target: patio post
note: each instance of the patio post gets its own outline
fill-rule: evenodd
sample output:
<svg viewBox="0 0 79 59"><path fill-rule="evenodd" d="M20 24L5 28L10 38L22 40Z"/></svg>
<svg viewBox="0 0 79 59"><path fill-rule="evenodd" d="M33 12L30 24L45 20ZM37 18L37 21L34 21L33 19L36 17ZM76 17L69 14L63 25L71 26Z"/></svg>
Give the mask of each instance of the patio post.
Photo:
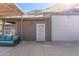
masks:
<svg viewBox="0 0 79 59"><path fill-rule="evenodd" d="M4 19L2 17L2 35L4 35Z"/></svg>
<svg viewBox="0 0 79 59"><path fill-rule="evenodd" d="M23 13L21 16L21 41L23 38Z"/></svg>

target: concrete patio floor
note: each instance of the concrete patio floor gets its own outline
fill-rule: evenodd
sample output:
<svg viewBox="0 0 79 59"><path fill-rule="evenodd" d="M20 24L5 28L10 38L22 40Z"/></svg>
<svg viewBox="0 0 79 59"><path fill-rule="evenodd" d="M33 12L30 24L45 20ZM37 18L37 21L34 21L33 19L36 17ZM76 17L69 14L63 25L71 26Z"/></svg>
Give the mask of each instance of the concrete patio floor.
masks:
<svg viewBox="0 0 79 59"><path fill-rule="evenodd" d="M31 42L25 41L22 42L16 46L14 47L0 47L0 55L3 56L79 56L79 42L35 42L29 41Z"/></svg>

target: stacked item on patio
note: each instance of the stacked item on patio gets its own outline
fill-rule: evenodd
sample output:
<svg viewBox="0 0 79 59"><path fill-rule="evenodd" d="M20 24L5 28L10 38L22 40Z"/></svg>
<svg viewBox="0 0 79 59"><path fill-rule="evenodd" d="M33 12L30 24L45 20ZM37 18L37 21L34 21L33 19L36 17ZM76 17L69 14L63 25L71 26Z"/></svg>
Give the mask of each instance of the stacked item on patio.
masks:
<svg viewBox="0 0 79 59"><path fill-rule="evenodd" d="M14 35L10 36L6 35L0 35L0 46L13 46L17 45L20 41L20 36L18 35Z"/></svg>

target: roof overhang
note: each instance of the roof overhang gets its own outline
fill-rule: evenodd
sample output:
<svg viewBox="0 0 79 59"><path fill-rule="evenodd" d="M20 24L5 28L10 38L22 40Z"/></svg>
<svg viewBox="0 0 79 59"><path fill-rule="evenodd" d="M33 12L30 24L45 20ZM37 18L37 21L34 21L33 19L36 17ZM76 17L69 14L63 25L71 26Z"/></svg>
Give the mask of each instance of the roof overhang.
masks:
<svg viewBox="0 0 79 59"><path fill-rule="evenodd" d="M44 9L39 11L40 12L29 13L30 15L35 14L33 15L38 15L42 14L45 15L49 14L54 15L58 15L62 14L63 15L68 15L66 14L71 15L79 15L79 4L77 3L60 3L56 4L56 5L49 8Z"/></svg>
<svg viewBox="0 0 79 59"><path fill-rule="evenodd" d="M0 3L0 16L14 16L23 14L23 12L15 5L17 4L11 3Z"/></svg>
<svg viewBox="0 0 79 59"><path fill-rule="evenodd" d="M42 10L43 13L50 12L64 12L69 10L73 8L78 4L75 3L58 3L58 4L52 7Z"/></svg>

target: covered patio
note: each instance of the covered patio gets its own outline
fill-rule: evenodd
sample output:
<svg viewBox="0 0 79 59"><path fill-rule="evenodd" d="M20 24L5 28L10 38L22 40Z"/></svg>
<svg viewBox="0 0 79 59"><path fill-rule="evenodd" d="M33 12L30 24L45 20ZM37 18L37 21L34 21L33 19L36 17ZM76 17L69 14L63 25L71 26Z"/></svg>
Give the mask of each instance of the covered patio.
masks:
<svg viewBox="0 0 79 59"><path fill-rule="evenodd" d="M5 34L3 33L4 31L4 22L7 22L6 17L9 16L7 17L14 16L19 16L17 15L22 16L23 14L23 12L18 8L17 7L14 3L0 3L0 21L1 19L0 23L2 24L2 30L3 30L2 34Z"/></svg>
<svg viewBox="0 0 79 59"><path fill-rule="evenodd" d="M7 45L7 46L11 44L14 45L14 43L17 39L16 37L16 40L13 40L13 37L14 35L17 36L16 33L17 35L16 30L15 24L16 26L15 22L13 22L7 21L6 17L9 16L7 17L14 16L19 16L17 15L21 16L21 17L20 21L23 22L21 21L22 19L23 12L18 8L17 7L14 3L0 3L0 9L1 7L0 12L0 45ZM21 23L21 25L22 25L22 24ZM21 31L22 31L22 30L21 29ZM19 37L19 36L18 35L18 37ZM6 39L7 39L7 40L6 41Z"/></svg>

